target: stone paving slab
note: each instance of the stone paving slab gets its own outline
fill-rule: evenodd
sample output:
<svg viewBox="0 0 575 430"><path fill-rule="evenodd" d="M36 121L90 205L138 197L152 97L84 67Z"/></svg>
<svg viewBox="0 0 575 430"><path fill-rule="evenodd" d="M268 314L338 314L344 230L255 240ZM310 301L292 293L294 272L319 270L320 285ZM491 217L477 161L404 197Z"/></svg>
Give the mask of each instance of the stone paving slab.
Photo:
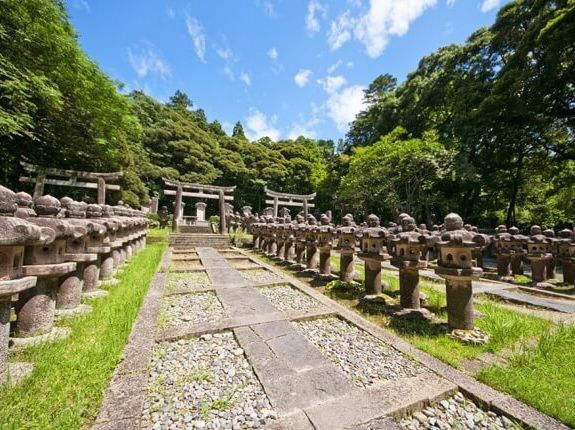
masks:
<svg viewBox="0 0 575 430"><path fill-rule="evenodd" d="M255 283L244 279L215 249L201 247L197 249L219 299L224 305L229 316L217 323L203 324L184 324L159 333L154 340L154 332L166 275L157 274L139 315L128 344L125 349L125 359L118 367L108 389L94 428L98 430L140 428L143 397L149 371L148 367L155 340L175 339L233 330L234 335L260 382L272 406L281 416L267 428L271 430L344 429L381 430L390 429L397 430L399 424L383 414L394 416L428 401L458 390L471 399L533 427L547 430L568 429L563 425L505 394L491 388L417 349L407 342L385 331L303 283L266 264L260 264L280 277L282 285L288 284L317 300L322 308L303 311L278 312L263 295L259 294ZM386 381L361 389L354 386L350 378L321 354L302 334L298 333L289 321L316 317L322 315L336 315L386 343L392 348L411 356L431 371L414 377L403 377L395 381ZM171 255L167 251L161 267L168 266Z"/></svg>
<svg viewBox="0 0 575 430"><path fill-rule="evenodd" d="M570 303L558 300L542 297L518 291L502 290L494 291L489 292L490 295L517 303L520 303L543 308L565 313L575 314L575 303Z"/></svg>
<svg viewBox="0 0 575 430"><path fill-rule="evenodd" d="M483 405L488 409L493 409L497 412L503 413L513 420L520 421L529 428L549 430L568 430L569 427L508 395L494 389L478 381L474 378L456 369L418 349L407 341L390 333L373 323L361 317L354 312L335 302L311 287L295 278L289 277L289 283L332 309L345 319L365 331L384 341L397 350L413 357L427 368L456 385L465 396ZM281 270L271 265L260 261L263 266L282 276L286 276ZM358 427L358 428L374 430L380 427ZM392 430L398 428L391 426Z"/></svg>
<svg viewBox="0 0 575 430"><path fill-rule="evenodd" d="M316 429L321 430L336 430L377 419L390 413L397 414L420 409L431 400L447 397L457 391L457 386L436 375L427 374L423 376L413 377L374 386L364 390L356 390L343 397L304 409L306 414Z"/></svg>

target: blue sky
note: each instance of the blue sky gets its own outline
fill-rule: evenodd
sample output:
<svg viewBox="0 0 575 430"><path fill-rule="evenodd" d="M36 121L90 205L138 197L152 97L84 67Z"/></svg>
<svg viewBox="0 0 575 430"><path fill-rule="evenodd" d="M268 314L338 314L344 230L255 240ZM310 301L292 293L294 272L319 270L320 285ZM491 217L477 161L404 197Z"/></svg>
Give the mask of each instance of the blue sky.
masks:
<svg viewBox="0 0 575 430"><path fill-rule="evenodd" d="M349 122L362 107L362 90L380 74L390 73L402 81L417 65L420 58L445 45L464 42L474 30L494 23L497 10L507 0L154 0L67 0L70 15L79 35L82 46L110 77L126 84L125 90L140 89L164 102L178 89L187 93L197 107L203 108L209 120L219 120L229 133L237 120L241 121L249 138L254 139L267 135L275 140L305 135L313 138L338 139L346 134Z"/></svg>

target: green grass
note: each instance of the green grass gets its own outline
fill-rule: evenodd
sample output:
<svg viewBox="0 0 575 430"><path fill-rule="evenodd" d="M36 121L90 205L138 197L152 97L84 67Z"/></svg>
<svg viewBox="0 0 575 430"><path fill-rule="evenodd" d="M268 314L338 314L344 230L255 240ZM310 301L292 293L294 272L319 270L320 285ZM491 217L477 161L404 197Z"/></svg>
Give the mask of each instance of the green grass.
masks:
<svg viewBox="0 0 575 430"><path fill-rule="evenodd" d="M90 301L93 311L89 314L64 321L58 325L71 327L72 333L69 338L50 345L41 345L16 355L15 360L34 362L34 371L31 377L18 386L0 390L0 408L1 414L0 429L80 429L87 426L96 415L106 387L119 360L135 319L166 245L160 242L149 245L132 259L119 276L120 283L109 288L109 297Z"/></svg>
<svg viewBox="0 0 575 430"><path fill-rule="evenodd" d="M152 229L148 229L148 232L147 237L151 239L153 240L151 241L167 241L168 237L171 232L171 228L160 229L158 228L150 228Z"/></svg>
<svg viewBox="0 0 575 430"><path fill-rule="evenodd" d="M575 427L575 368L572 364L575 347L575 326L567 326L543 333L536 346L526 349L512 357L507 366L495 366L482 370L478 376L480 380L517 398L533 406L539 410L560 420L571 427Z"/></svg>

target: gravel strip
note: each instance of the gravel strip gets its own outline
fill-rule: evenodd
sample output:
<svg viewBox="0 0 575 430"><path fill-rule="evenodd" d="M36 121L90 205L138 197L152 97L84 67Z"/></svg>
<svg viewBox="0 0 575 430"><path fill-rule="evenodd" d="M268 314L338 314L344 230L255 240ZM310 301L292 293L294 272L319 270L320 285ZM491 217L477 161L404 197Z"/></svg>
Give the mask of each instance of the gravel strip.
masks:
<svg viewBox="0 0 575 430"><path fill-rule="evenodd" d="M204 293L185 294L163 297L160 318L158 325L163 328L176 325L183 323L203 323L212 322L224 318L226 315L223 307L214 292L208 292Z"/></svg>
<svg viewBox="0 0 575 430"><path fill-rule="evenodd" d="M277 416L245 356L232 334L228 333L205 335L200 338L159 343L154 350L149 376L147 396L145 401L141 428L154 429L239 429L260 428L274 421Z"/></svg>
<svg viewBox="0 0 575 430"><path fill-rule="evenodd" d="M211 286L210 280L206 272L200 271L194 271L196 272L174 273L169 273L167 279L167 289L169 290L177 288L190 287L206 287Z"/></svg>
<svg viewBox="0 0 575 430"><path fill-rule="evenodd" d="M172 260L178 260L195 259L199 258L198 254L194 252L195 253L173 253L172 256Z"/></svg>
<svg viewBox="0 0 575 430"><path fill-rule="evenodd" d="M261 287L257 290L268 299L275 308L281 311L306 310L320 307L322 305L311 297L304 293L288 285L281 285L283 286Z"/></svg>
<svg viewBox="0 0 575 430"><path fill-rule="evenodd" d="M172 260L171 264L173 268L179 269L194 268L201 267L202 265L201 261L198 259L196 260Z"/></svg>
<svg viewBox="0 0 575 430"><path fill-rule="evenodd" d="M299 331L329 359L340 367L343 372L350 377L355 385L364 388L383 380L395 380L406 377L412 377L427 370L406 356L368 333L341 319L331 317L297 322L293 323Z"/></svg>
<svg viewBox="0 0 575 430"><path fill-rule="evenodd" d="M477 405L470 400L465 398L461 393L457 393L456 395L450 398L429 406L407 418L401 420L400 424L403 429L412 430L438 429L441 430L453 429L484 430L500 430L513 428L515 424L506 417L497 414L491 411L486 412L478 408Z"/></svg>
<svg viewBox="0 0 575 430"><path fill-rule="evenodd" d="M255 283L273 283L282 281L280 277L274 273L266 269L249 269L245 270L239 270L240 274L246 279Z"/></svg>
<svg viewBox="0 0 575 430"><path fill-rule="evenodd" d="M247 258L237 258L235 259L226 259L227 263L231 265L233 267L238 267L256 264L254 262Z"/></svg>

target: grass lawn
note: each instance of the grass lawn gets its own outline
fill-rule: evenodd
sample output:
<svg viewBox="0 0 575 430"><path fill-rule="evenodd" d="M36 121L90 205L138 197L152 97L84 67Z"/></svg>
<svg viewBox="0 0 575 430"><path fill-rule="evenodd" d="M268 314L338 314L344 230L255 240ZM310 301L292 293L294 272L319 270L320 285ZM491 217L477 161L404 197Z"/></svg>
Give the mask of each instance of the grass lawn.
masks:
<svg viewBox="0 0 575 430"><path fill-rule="evenodd" d="M107 288L110 293L107 297L89 301L94 310L89 314L63 321L59 325L71 327L72 333L69 338L50 345L40 345L10 358L16 361L28 361L34 363L34 371L31 377L18 386L0 390L0 429L80 429L85 427L95 418L106 387L119 360L135 319L166 246L165 242L150 244L130 261L119 277L120 283Z"/></svg>
<svg viewBox="0 0 575 430"><path fill-rule="evenodd" d="M572 364L575 347L575 326L566 326L546 333L541 337L537 345L512 356L507 366L495 366L485 369L478 374L478 379L496 388L506 392L547 414L560 420L571 427L575 427L575 368Z"/></svg>

